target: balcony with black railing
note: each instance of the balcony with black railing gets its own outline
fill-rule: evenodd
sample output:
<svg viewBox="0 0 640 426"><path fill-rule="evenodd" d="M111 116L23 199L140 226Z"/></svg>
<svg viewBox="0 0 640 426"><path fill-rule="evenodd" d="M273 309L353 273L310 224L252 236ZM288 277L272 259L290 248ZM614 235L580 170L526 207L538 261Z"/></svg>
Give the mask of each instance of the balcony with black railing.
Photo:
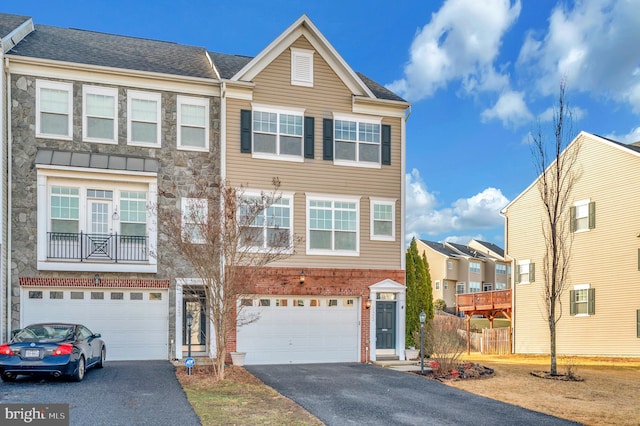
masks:
<svg viewBox="0 0 640 426"><path fill-rule="evenodd" d="M46 255L48 260L57 260L87 262L118 263L143 263L149 261L149 240L147 236L141 236L114 234L100 234L47 232L47 251Z"/></svg>

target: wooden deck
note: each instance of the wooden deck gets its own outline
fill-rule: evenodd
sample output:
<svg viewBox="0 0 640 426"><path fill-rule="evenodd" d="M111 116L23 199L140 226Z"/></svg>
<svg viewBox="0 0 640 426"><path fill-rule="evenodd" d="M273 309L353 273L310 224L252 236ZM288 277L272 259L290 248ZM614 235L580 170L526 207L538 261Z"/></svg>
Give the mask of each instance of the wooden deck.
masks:
<svg viewBox="0 0 640 426"><path fill-rule="evenodd" d="M511 296L511 289L506 290L500 290L484 292L468 293L460 294L456 295L456 304L457 310L468 316L477 315L483 315L491 319L501 315L507 318L511 318L512 305Z"/></svg>

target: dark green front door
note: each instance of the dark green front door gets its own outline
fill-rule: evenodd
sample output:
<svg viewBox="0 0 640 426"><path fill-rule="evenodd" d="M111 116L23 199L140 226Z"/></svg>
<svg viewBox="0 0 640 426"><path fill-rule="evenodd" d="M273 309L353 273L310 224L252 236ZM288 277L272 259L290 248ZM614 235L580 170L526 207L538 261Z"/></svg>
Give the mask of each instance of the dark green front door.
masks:
<svg viewBox="0 0 640 426"><path fill-rule="evenodd" d="M376 304L376 349L394 349L396 345L395 321L396 315L396 301L382 301L378 300Z"/></svg>

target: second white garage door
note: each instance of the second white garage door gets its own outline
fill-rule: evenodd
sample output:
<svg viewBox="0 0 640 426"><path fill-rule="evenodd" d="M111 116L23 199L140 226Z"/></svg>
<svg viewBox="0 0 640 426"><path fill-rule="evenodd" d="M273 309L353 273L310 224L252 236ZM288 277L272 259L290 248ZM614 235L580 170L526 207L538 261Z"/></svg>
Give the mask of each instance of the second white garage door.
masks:
<svg viewBox="0 0 640 426"><path fill-rule="evenodd" d="M245 364L253 364L321 363L326 362L359 362L360 337L359 316L359 299L346 297L255 296L255 299L243 299L242 318L258 318L249 324L239 327L237 331L237 351L246 353Z"/></svg>
<svg viewBox="0 0 640 426"><path fill-rule="evenodd" d="M100 289L56 288L22 288L22 326L40 322L63 322L80 323L86 326L92 331L101 334L106 344L108 360L133 360L168 359L168 290L152 289Z"/></svg>

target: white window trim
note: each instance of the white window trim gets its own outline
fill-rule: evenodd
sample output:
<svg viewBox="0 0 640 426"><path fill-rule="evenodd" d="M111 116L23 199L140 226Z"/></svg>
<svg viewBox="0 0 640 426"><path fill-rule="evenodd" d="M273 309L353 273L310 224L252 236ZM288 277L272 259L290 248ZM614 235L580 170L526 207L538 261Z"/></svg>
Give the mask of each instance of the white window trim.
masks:
<svg viewBox="0 0 640 426"><path fill-rule="evenodd" d="M291 85L303 86L308 87L313 87L314 83L314 70L313 66L314 58L314 50L303 49L292 47L290 48L291 54ZM309 67L309 73L307 77L303 79L299 78L300 76L296 71L298 68L296 59L300 58L308 61Z"/></svg>
<svg viewBox="0 0 640 426"><path fill-rule="evenodd" d="M209 98L192 97L179 95L177 97L177 120L176 131L177 149L180 150L207 152L209 152L210 140L209 108ZM205 132L205 146L203 147L183 146L181 139L181 130L182 124L181 111L183 105L192 105L203 106L205 109L205 124L204 128Z"/></svg>
<svg viewBox="0 0 640 426"><path fill-rule="evenodd" d="M73 84L60 82L41 80L36 80L36 137L52 139L73 140ZM67 91L68 97L68 104L69 108L68 115L68 124L67 135L47 134L41 132L41 110L40 89L47 89L62 90Z"/></svg>
<svg viewBox="0 0 640 426"><path fill-rule="evenodd" d="M37 199L38 203L37 216L37 270L64 271L123 272L157 273L157 258L150 255L148 263L142 264L79 262L75 263L54 261L48 260L46 256L46 243L50 212L49 197L51 186L71 186L95 189L112 189L119 192L125 190L137 191L142 190L147 191L149 206L157 205L157 175L148 173L122 173L122 171L111 172L103 169L94 171L67 167L63 169L55 166L38 166L37 175ZM150 209L147 225L150 253L155 253L157 249L157 217ZM87 204L81 201L80 210L87 211ZM91 185L86 184L91 181Z"/></svg>
<svg viewBox="0 0 640 426"><path fill-rule="evenodd" d="M161 94L159 93L148 92L132 90L127 90L127 143L131 146L154 147L161 148L161 135L162 131L161 112L162 107L161 100ZM148 143L132 140L132 100L137 99L152 101L156 101L157 105L156 118L157 131L156 135L157 139L155 143Z"/></svg>
<svg viewBox="0 0 640 426"><path fill-rule="evenodd" d="M590 199L583 199L585 200L581 200L574 202L573 206L575 209L575 213L577 214L578 207L586 206L587 210L587 227L583 229L577 229L573 232L575 233L579 233L586 232L590 231L589 224L590 217L589 212L589 205L591 201ZM577 217L574 217L570 219L577 222Z"/></svg>
<svg viewBox="0 0 640 426"><path fill-rule="evenodd" d="M181 229L182 237L183 241L187 241L185 237L188 237L185 233L185 223L192 223L187 220L187 216L186 214L193 204L203 208L204 212L205 220L208 216L208 199L182 197L181 200ZM188 242L195 244L205 244L205 238L200 238L198 239L189 239Z"/></svg>
<svg viewBox="0 0 640 426"><path fill-rule="evenodd" d="M469 261L469 272L471 273L478 274L482 272L482 267L481 262L477 261ZM478 270L477 271L472 268L472 265L476 265L478 266Z"/></svg>
<svg viewBox="0 0 640 426"><path fill-rule="evenodd" d="M295 219L294 210L294 192L280 192L275 195L276 198L289 200L290 218L290 237L289 246L285 249L280 251L280 253L287 254L294 254L294 217ZM243 192L242 196L251 197L261 197L266 192L264 191L249 189ZM275 251L273 248L269 249L270 248L245 247L244 249L250 252L254 252L258 253L262 252Z"/></svg>
<svg viewBox="0 0 640 426"><path fill-rule="evenodd" d="M304 127L305 123L304 116L305 108L283 107L252 103L252 126L251 131L252 145L251 149L253 158L283 161L298 162L304 162L304 139L305 131ZM300 156L281 154L274 154L255 152L255 149L253 145L254 138L253 121L253 113L257 111L260 112L274 113L278 114L278 120L277 124L278 128L277 135L277 146L279 151L280 144L279 115L281 114L302 116L301 152Z"/></svg>
<svg viewBox="0 0 640 426"><path fill-rule="evenodd" d="M118 144L118 89L116 88L97 86L83 85L82 91L83 91L82 109L83 131L83 141L111 144ZM114 138L112 139L89 137L88 134L87 95L94 94L108 96L113 98L114 105L113 132Z"/></svg>
<svg viewBox="0 0 640 426"><path fill-rule="evenodd" d="M325 255L348 256L360 256L360 197L340 196L334 196L323 194L314 194L306 193L306 255ZM310 246L310 201L324 201L339 202L356 203L356 251L338 250L333 250L311 249Z"/></svg>
<svg viewBox="0 0 640 426"><path fill-rule="evenodd" d="M370 197L370 240L383 241L395 241L396 215L396 199L390 199L382 198ZM378 235L374 234L374 205L390 205L392 209L392 217L391 224L392 232L390 236L386 235Z"/></svg>
<svg viewBox="0 0 640 426"><path fill-rule="evenodd" d="M332 138L333 139L334 165L343 166L369 168L374 168L378 169L382 167L382 117L365 116L361 116L338 113L333 113L334 127ZM358 160L352 161L348 160L336 159L336 151L335 146L336 142L335 133L335 120L346 121L353 121L360 123L376 124L380 126L379 158L378 163L368 162L362 162ZM358 148L361 142L358 140L356 141L351 141L357 144L356 151L358 153ZM366 144L371 144L366 142L362 142Z"/></svg>
<svg viewBox="0 0 640 426"><path fill-rule="evenodd" d="M576 313L573 317L587 317L592 316L588 313L589 311L589 294L588 290L590 289L590 284L577 284L579 285L574 285L573 289L574 291L581 290L587 290L587 299L586 303L587 307L587 313L579 313L581 314Z"/></svg>
<svg viewBox="0 0 640 426"><path fill-rule="evenodd" d="M527 274L530 278L530 271L529 266L531 263L532 262L528 259L526 260L518 261L518 264L520 271L518 278L519 279L522 274L521 271L522 266L526 265L528 267L528 271ZM529 284L532 282L529 280L525 281L519 281L518 284Z"/></svg>

